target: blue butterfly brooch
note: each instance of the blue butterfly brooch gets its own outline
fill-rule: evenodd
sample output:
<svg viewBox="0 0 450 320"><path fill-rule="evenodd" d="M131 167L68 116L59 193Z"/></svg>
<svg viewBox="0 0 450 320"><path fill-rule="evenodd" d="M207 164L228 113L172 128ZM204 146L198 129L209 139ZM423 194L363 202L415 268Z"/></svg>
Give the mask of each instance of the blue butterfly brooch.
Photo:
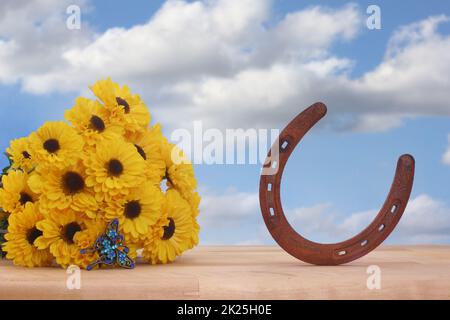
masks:
<svg viewBox="0 0 450 320"><path fill-rule="evenodd" d="M124 237L119 232L119 223L118 219L113 219L108 225L105 233L98 237L95 242L91 247L81 250L81 254L98 253L99 259L87 266L86 270L92 270L97 265L103 265L112 266L116 265L123 268L132 269L135 267L135 262L128 256L129 248L124 245Z"/></svg>

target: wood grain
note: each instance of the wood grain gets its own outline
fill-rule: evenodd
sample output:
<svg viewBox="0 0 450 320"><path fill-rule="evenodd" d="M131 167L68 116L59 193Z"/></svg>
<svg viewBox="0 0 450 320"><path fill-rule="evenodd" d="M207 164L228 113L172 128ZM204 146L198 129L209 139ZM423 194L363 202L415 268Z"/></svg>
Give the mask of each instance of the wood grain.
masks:
<svg viewBox="0 0 450 320"><path fill-rule="evenodd" d="M329 267L307 265L290 256L278 247L230 247L198 247L187 253L174 263L166 266L153 266L139 263L135 270L114 269L88 272L81 271L81 290L68 290L66 286L67 275L65 270L56 268L42 268L28 269L14 266L8 261L0 261L0 299L450 299L450 246L383 246L363 258L346 265ZM372 264L381 267L381 290L368 290L366 283L368 276L366 268Z"/></svg>

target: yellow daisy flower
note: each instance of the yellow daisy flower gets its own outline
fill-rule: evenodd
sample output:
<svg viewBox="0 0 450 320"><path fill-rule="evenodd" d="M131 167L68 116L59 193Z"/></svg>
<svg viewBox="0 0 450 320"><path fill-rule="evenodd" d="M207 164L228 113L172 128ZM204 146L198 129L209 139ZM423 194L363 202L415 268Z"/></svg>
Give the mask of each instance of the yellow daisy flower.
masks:
<svg viewBox="0 0 450 320"><path fill-rule="evenodd" d="M99 102L85 98L81 97L76 99L75 106L71 109L66 111L65 118L70 122L71 122L77 132L83 137L85 142L90 146L94 146L98 141L102 141L104 139L111 139L118 135L122 135L123 131L121 127L116 125L112 125L108 118L106 110Z"/></svg>
<svg viewBox="0 0 450 320"><path fill-rule="evenodd" d="M126 197L107 202L105 210L105 218L109 221L117 218L121 229L127 241L135 242L146 237L148 234L152 225L156 223L161 214L161 207L163 198L160 190L152 184L147 182L132 190Z"/></svg>
<svg viewBox="0 0 450 320"><path fill-rule="evenodd" d="M101 227L95 226L99 220L94 220L84 217L72 210L68 209L63 211L55 210L48 214L45 219L38 222L36 228L44 233L34 242L39 249L44 249L49 248L52 255L56 258L56 262L61 266L65 268L73 264L83 268L96 260L98 256L97 254L81 254L81 250L93 244L101 231Z"/></svg>
<svg viewBox="0 0 450 320"><path fill-rule="evenodd" d="M161 152L160 146L162 142L162 135L159 126L155 126L141 133L134 134L127 137L127 141L133 144L136 148L136 150L139 154L145 161L146 165L145 174L146 172L147 181L150 181L156 185L158 185L165 174L165 163L162 157Z"/></svg>
<svg viewBox="0 0 450 320"><path fill-rule="evenodd" d="M3 244L3 250L7 253L6 258L12 260L14 264L27 267L46 266L50 265L53 257L47 249L40 249L35 245L36 239L42 236L42 232L36 227L36 224L43 219L43 215L39 212L36 205L28 202L22 212L18 214L11 215L8 220L9 224L8 228L8 232L5 236L7 242Z"/></svg>
<svg viewBox="0 0 450 320"><path fill-rule="evenodd" d="M87 175L86 186L94 188L97 200L101 201L105 199L107 200L118 195L127 195L130 188L138 187L145 179L145 171L146 165L144 160L136 151L136 147L132 144L120 140L114 141L103 141L97 145L95 152L84 155L84 162Z"/></svg>
<svg viewBox="0 0 450 320"><path fill-rule="evenodd" d="M85 169L80 160L78 163L64 169L50 168L45 168L37 171L29 179L28 184L33 192L40 195L41 210L45 213L55 209L63 210L69 208L86 214L91 218L95 217L99 206L95 198L93 189L86 186L86 178Z"/></svg>
<svg viewBox="0 0 450 320"><path fill-rule="evenodd" d="M71 110L66 111L65 116L72 126L64 122L47 122L39 129L28 137L12 141L7 153L13 164L9 172L3 176L0 185L0 217L9 219L10 226L5 246L8 256L16 264L27 266L47 265L54 259L62 268L73 264L85 268L99 258L97 253L82 254L81 250L92 246L97 238L104 233L108 222L117 218L131 258L136 259L138 250L143 250L143 257L152 263L165 263L173 261L185 251L198 244L200 227L197 220L201 198L196 190L197 185L192 164L181 150L164 138L159 124L149 127L150 114L139 95L133 94L127 86L119 86L109 78L95 83L91 88L98 99L77 98Z"/></svg>
<svg viewBox="0 0 450 320"><path fill-rule="evenodd" d="M28 172L34 168L35 164L32 159L30 154L29 139L27 138L22 138L11 141L10 147L6 149L6 153L7 153L12 162L12 169L22 169L27 172Z"/></svg>
<svg viewBox="0 0 450 320"><path fill-rule="evenodd" d="M30 153L32 158L40 165L62 168L74 164L83 150L84 143L82 138L76 132L76 131L67 124L63 122L46 122L38 131L31 134L30 137Z"/></svg>
<svg viewBox="0 0 450 320"><path fill-rule="evenodd" d="M170 189L165 193L165 201L163 205L163 214L159 222L156 224L152 234L145 242L144 246L143 257L153 264L158 263L165 263L174 261L176 257L182 254L183 252L192 247L193 234L198 231L194 228L191 210L189 205L176 190Z"/></svg>
<svg viewBox="0 0 450 320"><path fill-rule="evenodd" d="M0 207L5 211L9 213L15 213L21 211L25 206L25 204L30 202L32 203L37 201L38 199L37 195L30 189L27 183L30 176L27 172L11 170L8 174L3 176L2 179L3 188L0 191Z"/></svg>
<svg viewBox="0 0 450 320"><path fill-rule="evenodd" d="M185 156L184 152L175 145L170 143L164 139L162 145L162 155L166 165L165 179L169 188L175 188L181 194L184 199L189 199L195 196L193 193L197 186L197 182L195 178L193 166L189 159Z"/></svg>
<svg viewBox="0 0 450 320"><path fill-rule="evenodd" d="M132 94L127 86L120 86L109 78L105 80L101 80L95 83L91 88L93 92L104 104L108 111L110 119L113 123L121 125L125 129L127 133L143 132L150 122L150 114L145 104L137 94Z"/></svg>
<svg viewBox="0 0 450 320"><path fill-rule="evenodd" d="M199 213L199 207L201 199L200 195L195 190L197 186L197 182L194 175L193 165L185 155L183 151L179 149L176 145L170 143L165 139L163 139L161 150L163 158L166 164L166 170L165 177L167 186L169 189L173 188L179 192L182 198L187 201L191 209L193 229L191 241L189 243L189 248L191 248L199 243L199 236L200 227L196 219Z"/></svg>

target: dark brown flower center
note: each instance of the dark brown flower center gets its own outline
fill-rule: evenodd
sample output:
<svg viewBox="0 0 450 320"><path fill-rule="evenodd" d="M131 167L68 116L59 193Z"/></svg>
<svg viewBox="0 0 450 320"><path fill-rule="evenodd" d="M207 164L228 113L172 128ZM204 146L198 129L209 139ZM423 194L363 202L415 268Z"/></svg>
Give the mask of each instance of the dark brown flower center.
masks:
<svg viewBox="0 0 450 320"><path fill-rule="evenodd" d="M75 194L83 190L85 186L85 183L83 177L79 174L75 172L68 172L64 174L63 179L63 186L65 191L70 194Z"/></svg>
<svg viewBox="0 0 450 320"><path fill-rule="evenodd" d="M27 236L27 240L29 243L29 244L33 245L35 240L39 237L43 235L43 232L35 227L34 227L28 231Z"/></svg>
<svg viewBox="0 0 450 320"><path fill-rule="evenodd" d="M105 129L105 124L103 120L99 117L95 115L93 115L90 120L91 127L95 130L99 132L103 132Z"/></svg>
<svg viewBox="0 0 450 320"><path fill-rule="evenodd" d="M135 144L135 146L138 152L142 157L145 160L147 160L147 156L143 148L138 145Z"/></svg>
<svg viewBox="0 0 450 320"><path fill-rule="evenodd" d="M131 219L135 219L136 218L140 215L141 211L141 203L140 205L139 201L130 201L125 205L124 214L127 218Z"/></svg>
<svg viewBox="0 0 450 320"><path fill-rule="evenodd" d="M162 240L169 240L174 235L175 231L175 223L173 219L171 218L169 218L169 225L164 227L164 233L162 237Z"/></svg>
<svg viewBox="0 0 450 320"><path fill-rule="evenodd" d="M164 174L163 180L166 180L169 185L172 186L173 186L173 183L170 177L168 170L166 168L165 176Z"/></svg>
<svg viewBox="0 0 450 320"><path fill-rule="evenodd" d="M109 161L107 167L108 173L112 176L118 177L119 176L122 174L124 169L122 164L119 160L115 159L113 159Z"/></svg>
<svg viewBox="0 0 450 320"><path fill-rule="evenodd" d="M60 149L60 145L58 141L59 140L53 139L48 139L48 140L44 142L43 146L45 150L46 150L50 153L54 153L58 151Z"/></svg>
<svg viewBox="0 0 450 320"><path fill-rule="evenodd" d="M31 156L27 151L23 151L22 154L25 159L30 159L31 157Z"/></svg>
<svg viewBox="0 0 450 320"><path fill-rule="evenodd" d="M72 244L74 243L74 237L76 233L82 230L80 225L76 222L72 222L63 227L63 235L64 239L67 243Z"/></svg>
<svg viewBox="0 0 450 320"><path fill-rule="evenodd" d="M123 107L126 114L128 114L130 111L130 107L127 101L120 97L116 97L116 101L118 105Z"/></svg>
<svg viewBox="0 0 450 320"><path fill-rule="evenodd" d="M21 194L20 192L20 197L19 202L23 205L24 205L28 202L33 202L33 200L31 196L27 193L26 192L22 192Z"/></svg>

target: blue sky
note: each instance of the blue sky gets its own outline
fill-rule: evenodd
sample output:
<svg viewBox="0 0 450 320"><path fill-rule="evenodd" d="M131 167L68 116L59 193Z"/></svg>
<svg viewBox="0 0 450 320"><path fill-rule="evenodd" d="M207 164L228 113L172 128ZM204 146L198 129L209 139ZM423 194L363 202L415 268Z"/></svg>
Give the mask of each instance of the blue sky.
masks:
<svg viewBox="0 0 450 320"><path fill-rule="evenodd" d="M117 81L129 84L147 100L156 121L163 124L166 134L179 127L190 129L193 120L205 120L205 126L223 128L214 121L223 117L226 128L280 128L304 108L320 99L328 105L330 115L307 136L291 158L285 173L282 189L283 204L288 217L299 232L317 241L337 241L351 235L370 220L381 206L390 186L398 156L404 153L412 153L416 160L416 178L410 204L400 225L388 241L396 243L450 243L450 166L442 160L449 146L450 121L449 58L432 48L444 48L450 41L450 22L414 25L438 16L450 16L450 4L445 1L417 1L412 5L405 1L321 1L317 2L280 0L243 3L237 33L227 33L227 26L233 27L233 16L213 9L220 5L215 2L202 3L193 11L194 1L177 6L164 5L164 1L133 1L133 5L116 0L110 1L78 1L82 14L82 31L69 31L57 25L65 20L65 4L50 1L47 8L29 13L27 8L11 9L6 3L4 10L20 10L32 21L21 28L10 25L7 19L0 17L0 54L6 63L0 63L0 90L1 108L0 147L3 151L13 138L27 135L45 121L62 119L65 108L70 108L76 96L86 92L86 86L99 78L110 75ZM257 200L260 165L196 165L196 173L205 203L202 208L202 244L253 244L272 243L262 221ZM131 37L148 32L145 42L156 38L151 25L165 24L154 16L163 16L176 40L178 23L183 26L183 12L190 15L199 14L198 24L217 14L225 27L207 30L193 28L191 36L200 42L183 40L188 49L178 54L182 62L173 69L158 54L152 55L152 43L146 50L146 60L161 59L160 68L124 60L110 60L111 68L96 69L91 58L95 52L110 53L111 47L99 40L124 36ZM20 51L14 61L2 45L12 40L25 41L24 29L33 35L35 21L47 21L52 30L30 40L26 64L20 61ZM275 30L288 31L318 13L322 17L333 20L328 27L318 22L316 36L314 29L300 38L280 36ZM381 7L382 30L365 29L366 9L370 3ZM280 103L268 104L267 109L276 114L273 118L257 104L269 98L258 96L260 89L268 87L277 97L287 90L286 96L279 96ZM221 103L213 89L218 87L226 93L243 93L242 101L229 100ZM316 69L310 74L309 63L323 65L335 58L337 67L320 75ZM38 49L47 44L54 49L51 63L39 62ZM292 93L289 84L277 87L278 79L298 80L298 93ZM242 110L246 104L259 106L262 110L253 124L251 111ZM286 56L276 56L276 48L267 47L268 39L286 49ZM216 46L232 52L216 57L208 51ZM253 92L244 88L254 72L258 71ZM249 48L253 54L234 57L233 49ZM137 42L137 48L126 47L122 54L133 54L147 44ZM419 70L429 70L431 91L420 75ZM66 52L79 53L68 62L62 58ZM166 49L177 51L176 42L167 41ZM427 46L438 53L422 54L420 49ZM198 99L184 98L190 94L195 98L198 94L207 105L196 103ZM295 24L284 24L288 16L295 16ZM390 58L389 49L402 51ZM342 128L340 120L349 118L349 122ZM258 11L254 9L263 2L267 4ZM399 38L408 44L395 44ZM222 41L206 43L216 37ZM199 63L210 58L212 63Z"/></svg>

